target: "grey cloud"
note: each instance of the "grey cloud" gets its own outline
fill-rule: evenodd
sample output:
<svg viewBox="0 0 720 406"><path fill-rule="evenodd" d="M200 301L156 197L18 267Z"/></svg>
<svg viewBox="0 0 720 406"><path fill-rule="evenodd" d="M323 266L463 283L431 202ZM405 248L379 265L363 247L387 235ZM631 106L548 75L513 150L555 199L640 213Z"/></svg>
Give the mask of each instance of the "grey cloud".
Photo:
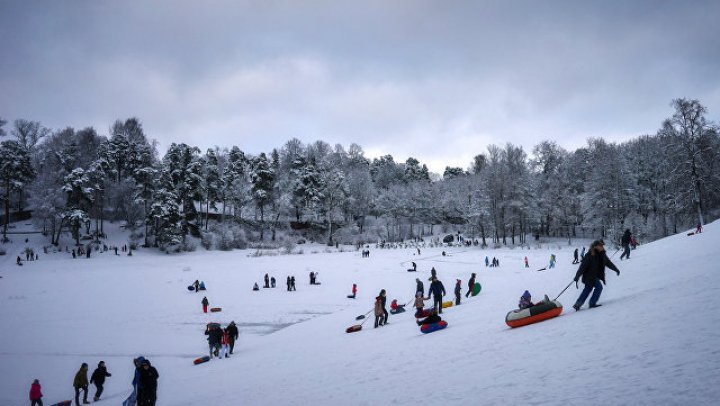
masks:
<svg viewBox="0 0 720 406"><path fill-rule="evenodd" d="M149 134L165 147L172 141L188 142L203 147L237 145L253 154L279 146L293 136L309 142L319 139L341 144L360 143L369 154L392 153L398 161L412 155L441 172L443 164L466 166L473 154L483 152L488 144L511 142L529 147L548 137L569 148L581 146L589 135L619 140L655 131L670 112L669 101L676 97L698 97L716 118L720 105L720 88L717 81L720 29L716 21L720 5L716 2L452 2L411 1L341 2L35 2L1 2L0 8L0 117L37 119L52 127L93 125L103 133L115 119L138 115Z"/></svg>

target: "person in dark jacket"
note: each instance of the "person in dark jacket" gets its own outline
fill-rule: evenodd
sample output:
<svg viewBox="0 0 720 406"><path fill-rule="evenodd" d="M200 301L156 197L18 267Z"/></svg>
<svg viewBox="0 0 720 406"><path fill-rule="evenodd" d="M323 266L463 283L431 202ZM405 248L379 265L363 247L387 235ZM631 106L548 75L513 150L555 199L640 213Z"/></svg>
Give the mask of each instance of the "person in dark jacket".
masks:
<svg viewBox="0 0 720 406"><path fill-rule="evenodd" d="M97 402L100 398L103 392L103 387L106 377L111 377L111 374L107 372L107 370L104 361L99 361L98 366L91 376L90 383L94 383L96 387L96 393L94 396L94 401Z"/></svg>
<svg viewBox="0 0 720 406"><path fill-rule="evenodd" d="M140 378L139 378L142 389L142 396L138 398L138 405L143 406L154 406L157 398L157 382L159 375L156 369L150 363L147 359L141 363Z"/></svg>
<svg viewBox="0 0 720 406"><path fill-rule="evenodd" d="M200 286L199 280L197 280L193 283L194 289L196 293L199 292L199 284Z"/></svg>
<svg viewBox="0 0 720 406"><path fill-rule="evenodd" d="M294 276L293 275L290 279L291 285L291 289L294 291L296 291L296 281Z"/></svg>
<svg viewBox="0 0 720 406"><path fill-rule="evenodd" d="M291 289L291 281L290 276L287 276L286 287L287 285L287 291L290 291Z"/></svg>
<svg viewBox="0 0 720 406"><path fill-rule="evenodd" d="M222 336L222 331L217 325L213 324L209 324L206 328L205 335L208 336L207 339L209 347L209 355L211 359L214 356L219 356L220 345Z"/></svg>
<svg viewBox="0 0 720 406"><path fill-rule="evenodd" d="M471 277L468 282L468 290L465 296L466 296L466 299L471 294L474 288L476 281L475 283L476 277L476 273L472 273Z"/></svg>
<svg viewBox="0 0 720 406"><path fill-rule="evenodd" d="M88 363L82 363L81 367L76 374L73 382L73 386L75 390L75 402L76 406L80 405L79 401L80 391L83 390L83 404L90 404L87 399L88 391L88 380L87 376L88 368Z"/></svg>
<svg viewBox="0 0 720 406"><path fill-rule="evenodd" d="M264 277L264 288L270 288L269 282L269 275L266 273Z"/></svg>
<svg viewBox="0 0 720 406"><path fill-rule="evenodd" d="M432 278L432 282L430 286L428 291L428 295L427 300L433 295L433 305L434 309L438 311L441 315L442 311L442 298L446 293L444 286L441 281L438 280L434 275Z"/></svg>
<svg viewBox="0 0 720 406"><path fill-rule="evenodd" d="M275 288L276 286L276 279L273 277L270 278L271 288Z"/></svg>
<svg viewBox="0 0 720 406"><path fill-rule="evenodd" d="M142 389L140 382L140 374L142 366L142 362L146 359L142 356L132 359L135 367L134 375L132 383L133 389L134 389L135 399L140 399L141 395Z"/></svg>
<svg viewBox="0 0 720 406"><path fill-rule="evenodd" d="M207 308L209 304L207 297L204 297L201 302L201 303L203 307L203 312L206 313L207 313Z"/></svg>
<svg viewBox="0 0 720 406"><path fill-rule="evenodd" d="M385 288L380 291L379 297L381 297L381 302L382 310L384 318L383 320L383 324L388 324L388 318L389 314L386 308L386 304L387 298Z"/></svg>
<svg viewBox="0 0 720 406"><path fill-rule="evenodd" d="M581 277L585 287L573 307L576 311L581 308L591 291L594 291L590 299L589 306L591 308L602 306L597 303L601 294L605 280L605 268L606 266L615 271L619 277L620 272L618 268L613 264L607 256L604 247L604 242L601 240L597 240L592 243L588 252L583 259L581 263L574 279L576 286Z"/></svg>
<svg viewBox="0 0 720 406"><path fill-rule="evenodd" d="M229 325L226 328L226 332L228 333L229 337L229 342L230 354L233 354L234 345L239 336L239 332L236 325L232 320Z"/></svg>
<svg viewBox="0 0 720 406"><path fill-rule="evenodd" d="M461 303L461 280L459 279L457 279L454 291L455 295L455 305L460 305Z"/></svg>
<svg viewBox="0 0 720 406"><path fill-rule="evenodd" d="M574 251L574 259L572 263L573 264L575 264L579 263L579 251L577 247Z"/></svg>
<svg viewBox="0 0 720 406"><path fill-rule="evenodd" d="M623 257L629 259L630 253L630 247L631 233L629 229L626 229L622 237L621 238L621 244L623 248L623 255L622 253L619 260L623 260Z"/></svg>
<svg viewBox="0 0 720 406"><path fill-rule="evenodd" d="M438 314L437 310L433 310L431 314L423 320L417 321L417 323L419 326L436 323L437 323L443 320L441 318Z"/></svg>
<svg viewBox="0 0 720 406"><path fill-rule="evenodd" d="M375 322L374 323L374 328L376 328L380 326L383 326L383 316L384 316L381 296L377 296L375 300L374 309Z"/></svg>
<svg viewBox="0 0 720 406"><path fill-rule="evenodd" d="M419 292L422 294L424 293L424 285L422 281L418 278L416 278L416 293Z"/></svg>

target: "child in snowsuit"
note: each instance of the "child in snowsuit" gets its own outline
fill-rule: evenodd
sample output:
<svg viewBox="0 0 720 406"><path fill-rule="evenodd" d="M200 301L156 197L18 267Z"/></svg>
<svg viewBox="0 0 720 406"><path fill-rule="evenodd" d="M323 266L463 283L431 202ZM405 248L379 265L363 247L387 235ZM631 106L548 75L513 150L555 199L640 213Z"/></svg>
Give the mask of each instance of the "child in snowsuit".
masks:
<svg viewBox="0 0 720 406"><path fill-rule="evenodd" d="M201 303L203 307L203 312L206 313L207 313L207 308L209 304L208 298L204 297L201 302Z"/></svg>
<svg viewBox="0 0 720 406"><path fill-rule="evenodd" d="M416 308L416 315L422 314L421 313L424 307L424 303L423 299L422 292L417 292L416 295L414 303L414 307Z"/></svg>
<svg viewBox="0 0 720 406"><path fill-rule="evenodd" d="M534 306L531 299L531 294L526 290L521 297L518 305L519 309L523 309L528 308Z"/></svg>
<svg viewBox="0 0 720 406"><path fill-rule="evenodd" d="M83 404L90 404L87 399L88 391L88 380L87 376L88 368L88 363L82 363L81 367L76 374L73 382L73 386L75 390L75 402L76 406L80 406L79 398L81 389L83 392Z"/></svg>
<svg viewBox="0 0 720 406"><path fill-rule="evenodd" d="M573 264L577 264L579 261L579 255L577 247L574 251L574 259L572 263Z"/></svg>
<svg viewBox="0 0 720 406"><path fill-rule="evenodd" d="M107 372L104 361L99 361L98 366L91 376L90 383L94 383L96 387L96 393L94 396L94 401L97 402L100 398L103 392L103 387L106 377L110 377L111 374Z"/></svg>
<svg viewBox="0 0 720 406"><path fill-rule="evenodd" d="M462 280L458 279L457 280L454 291L455 295L455 305L460 305L461 301L461 281Z"/></svg>
<svg viewBox="0 0 720 406"><path fill-rule="evenodd" d="M29 394L29 398L31 401L31 406L39 405L37 406L43 406L42 399L41 386L38 379L35 379L31 385L31 388Z"/></svg>
<svg viewBox="0 0 720 406"><path fill-rule="evenodd" d="M221 336L221 347L219 355L219 358L229 358L229 335L227 331L228 330L224 330Z"/></svg>

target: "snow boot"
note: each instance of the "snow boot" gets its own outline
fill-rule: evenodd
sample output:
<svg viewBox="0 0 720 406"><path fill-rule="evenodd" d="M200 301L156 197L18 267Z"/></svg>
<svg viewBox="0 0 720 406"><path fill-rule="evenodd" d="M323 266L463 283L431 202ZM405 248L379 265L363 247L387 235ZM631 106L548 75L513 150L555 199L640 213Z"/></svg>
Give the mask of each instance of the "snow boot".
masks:
<svg viewBox="0 0 720 406"><path fill-rule="evenodd" d="M581 306L576 303L576 305L575 303L572 307L577 311L579 311Z"/></svg>

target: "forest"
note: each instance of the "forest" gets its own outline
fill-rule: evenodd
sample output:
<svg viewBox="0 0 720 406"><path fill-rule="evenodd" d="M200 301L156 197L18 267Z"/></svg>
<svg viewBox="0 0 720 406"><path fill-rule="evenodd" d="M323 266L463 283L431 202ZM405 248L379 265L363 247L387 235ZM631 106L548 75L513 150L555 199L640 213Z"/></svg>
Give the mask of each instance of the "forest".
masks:
<svg viewBox="0 0 720 406"><path fill-rule="evenodd" d="M630 229L642 243L718 218L720 206L720 139L718 126L707 118L707 109L697 100L673 99L674 114L659 124L657 133L640 135L629 141L614 143L591 137L585 146L570 152L549 139L528 150L510 143L491 145L476 154L467 167L446 167L442 174L431 173L426 166L413 157L398 161L390 155L369 159L358 144L332 146L322 140L306 144L295 138L268 152L255 155L243 151L241 146L217 147L206 150L182 143L172 143L162 156L137 117L114 122L105 136L92 127L51 129L36 121L17 118L11 123L0 118L0 186L3 240L8 240L10 222L30 219L47 236L49 244L57 244L62 233L70 233L77 244L103 238L105 222L119 222L132 231L130 243L170 251L194 250L198 243L209 249L276 247L303 239L333 244L356 244L403 241L441 233L459 233L484 245L526 244L540 236L604 238L616 243L623 230Z"/></svg>

